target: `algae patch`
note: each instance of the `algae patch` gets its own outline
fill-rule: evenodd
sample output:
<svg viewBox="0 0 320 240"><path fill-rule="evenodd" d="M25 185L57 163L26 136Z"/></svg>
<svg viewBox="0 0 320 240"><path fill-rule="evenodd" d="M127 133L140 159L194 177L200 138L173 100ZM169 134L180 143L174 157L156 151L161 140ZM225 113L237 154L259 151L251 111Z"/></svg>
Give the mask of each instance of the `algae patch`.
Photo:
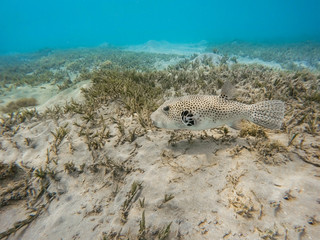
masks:
<svg viewBox="0 0 320 240"><path fill-rule="evenodd" d="M39 104L35 98L20 98L20 99L7 103L5 107L0 108L1 111L5 113L10 113L15 112L22 108L26 107L35 106Z"/></svg>

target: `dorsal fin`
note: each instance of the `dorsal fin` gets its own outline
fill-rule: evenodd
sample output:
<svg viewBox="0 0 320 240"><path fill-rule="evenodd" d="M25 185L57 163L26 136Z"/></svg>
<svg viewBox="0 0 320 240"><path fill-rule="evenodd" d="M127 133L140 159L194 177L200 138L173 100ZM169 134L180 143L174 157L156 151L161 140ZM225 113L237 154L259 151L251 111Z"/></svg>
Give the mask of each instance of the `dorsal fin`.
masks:
<svg viewBox="0 0 320 240"><path fill-rule="evenodd" d="M220 97L228 99L232 99L233 98L235 94L235 90L236 90L234 86L228 81L226 81L222 87Z"/></svg>

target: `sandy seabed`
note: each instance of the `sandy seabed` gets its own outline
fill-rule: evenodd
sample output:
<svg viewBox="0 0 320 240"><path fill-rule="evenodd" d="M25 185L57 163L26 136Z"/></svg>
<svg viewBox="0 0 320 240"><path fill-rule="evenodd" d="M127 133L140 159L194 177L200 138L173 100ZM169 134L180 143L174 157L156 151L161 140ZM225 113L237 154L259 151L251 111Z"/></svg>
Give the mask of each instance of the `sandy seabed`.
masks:
<svg viewBox="0 0 320 240"><path fill-rule="evenodd" d="M318 133L312 134L303 133L294 137L282 130L272 131L264 130L266 136L244 134L237 130L221 128L197 132L181 131L169 131L153 128L145 128L140 125L138 114L128 114L122 104L116 101L111 101L97 110L94 121L86 122L81 114L66 114L58 118L31 119L13 127L0 136L0 183L1 187L0 230L0 239L183 239L319 239L320 227L320 137ZM90 87L90 82L82 82L53 96L37 109L42 111L53 103L73 99L81 100L80 87Z"/></svg>

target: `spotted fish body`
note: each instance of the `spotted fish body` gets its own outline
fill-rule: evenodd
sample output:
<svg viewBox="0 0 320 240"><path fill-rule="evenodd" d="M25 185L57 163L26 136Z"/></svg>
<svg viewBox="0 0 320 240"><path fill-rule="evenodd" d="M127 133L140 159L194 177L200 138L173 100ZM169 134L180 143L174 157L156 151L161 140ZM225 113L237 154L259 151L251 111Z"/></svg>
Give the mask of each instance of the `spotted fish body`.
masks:
<svg viewBox="0 0 320 240"><path fill-rule="evenodd" d="M245 119L264 127L271 129L280 129L283 120L285 107L283 102L276 100L260 102L255 104L249 105L234 101L228 99L227 95L223 94L219 96L203 95L194 95L181 97L166 101L155 112L151 114L151 118L155 126L160 128L171 129L203 130L218 127L226 124L235 128L242 119Z"/></svg>

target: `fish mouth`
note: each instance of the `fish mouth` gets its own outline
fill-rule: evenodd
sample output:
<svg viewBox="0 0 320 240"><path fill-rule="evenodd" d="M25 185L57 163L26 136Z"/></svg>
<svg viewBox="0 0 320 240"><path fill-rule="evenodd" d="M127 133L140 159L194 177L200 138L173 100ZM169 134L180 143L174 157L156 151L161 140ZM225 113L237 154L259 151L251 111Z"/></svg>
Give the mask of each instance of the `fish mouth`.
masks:
<svg viewBox="0 0 320 240"><path fill-rule="evenodd" d="M156 120L159 120L159 113L156 111L154 112L150 115L150 119L151 119L153 125L159 127L159 121Z"/></svg>
<svg viewBox="0 0 320 240"><path fill-rule="evenodd" d="M155 112L151 114L150 118L153 125L158 128L161 129L171 129L170 126L164 117L161 112L155 111Z"/></svg>
<svg viewBox="0 0 320 240"><path fill-rule="evenodd" d="M154 120L151 120L154 127L159 128L159 129L164 128L163 124L160 123Z"/></svg>
<svg viewBox="0 0 320 240"><path fill-rule="evenodd" d="M154 120L151 120L153 125L158 128L159 128Z"/></svg>
<svg viewBox="0 0 320 240"><path fill-rule="evenodd" d="M159 128L157 129L165 128L162 122L157 121L151 117L151 121L154 127Z"/></svg>
<svg viewBox="0 0 320 240"><path fill-rule="evenodd" d="M152 113L150 117L151 121L153 125L154 126L158 128L159 128L159 127L156 121L155 120L155 113Z"/></svg>

